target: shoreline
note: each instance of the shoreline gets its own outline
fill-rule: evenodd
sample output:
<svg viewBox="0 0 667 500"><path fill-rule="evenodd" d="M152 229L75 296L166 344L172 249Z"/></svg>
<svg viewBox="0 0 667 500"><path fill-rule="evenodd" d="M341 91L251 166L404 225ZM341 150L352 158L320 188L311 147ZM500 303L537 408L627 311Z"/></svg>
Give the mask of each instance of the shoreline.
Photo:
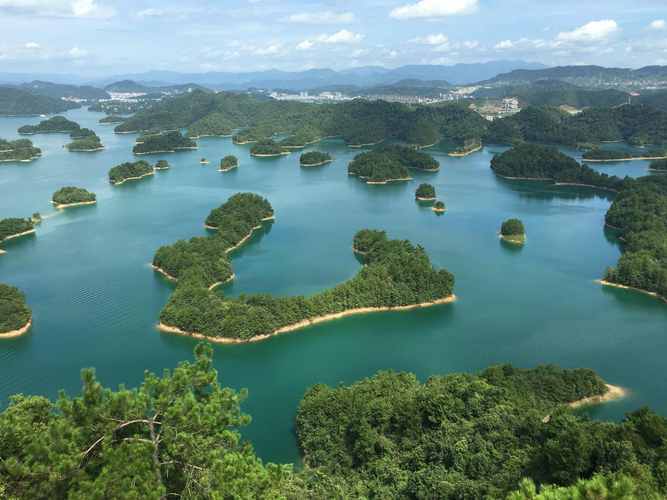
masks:
<svg viewBox="0 0 667 500"><path fill-rule="evenodd" d="M199 146L183 146L181 147L177 147L171 150L163 150L144 152L133 152L134 155L140 155L163 154L172 154L182 150L197 150ZM137 144L143 144L142 142Z"/></svg>
<svg viewBox="0 0 667 500"><path fill-rule="evenodd" d="M301 163L300 161L300 166L303 167L315 167L325 165L329 163L333 162L333 159L329 159L318 163L309 163L311 164L305 163Z"/></svg>
<svg viewBox="0 0 667 500"><path fill-rule="evenodd" d="M601 404L615 400L622 399L628 395L628 390L622 387L609 384L605 384L608 390L604 394L591 396L567 403L567 406L574 409L579 408L583 406L587 406Z"/></svg>
<svg viewBox="0 0 667 500"><path fill-rule="evenodd" d="M40 158L42 154L25 159L0 159L0 163L9 162L15 162L28 163Z"/></svg>
<svg viewBox="0 0 667 500"><path fill-rule="evenodd" d="M16 330L11 331L2 333L0 333L0 339L15 338L23 335L28 332L32 325L32 315L27 323L22 327Z"/></svg>
<svg viewBox="0 0 667 500"><path fill-rule="evenodd" d="M608 281L604 279L599 279L594 281L601 285L616 288L638 292L652 297L667 303L667 298L660 295L658 293L645 290L638 288L620 284Z"/></svg>
<svg viewBox="0 0 667 500"><path fill-rule="evenodd" d="M292 154L288 151L283 151L285 152L267 154L257 153L252 153L251 151L250 155L254 157L266 158L273 157L277 157Z"/></svg>
<svg viewBox="0 0 667 500"><path fill-rule="evenodd" d="M236 164L227 168L218 168L218 171L221 172L227 172L235 169L239 167L239 164Z"/></svg>
<svg viewBox="0 0 667 500"><path fill-rule="evenodd" d="M435 197L422 197L416 196L416 200L418 201L425 202L435 201L438 199Z"/></svg>
<svg viewBox="0 0 667 500"><path fill-rule="evenodd" d="M58 209L64 209L78 206L91 205L96 204L98 200L94 200L85 202L80 202L65 204L58 204L58 203L51 200L51 202L57 210Z"/></svg>
<svg viewBox="0 0 667 500"><path fill-rule="evenodd" d="M469 155L475 152L479 151L483 148L483 144L478 146L472 149L463 151L456 151L450 152L449 151L448 156L453 157L464 157Z"/></svg>
<svg viewBox="0 0 667 500"><path fill-rule="evenodd" d="M383 142L383 140L382 140L375 142L371 143L353 144L348 144L348 147L357 149L365 147L369 147L377 145Z"/></svg>
<svg viewBox="0 0 667 500"><path fill-rule="evenodd" d="M63 146L70 152L96 152L101 151L105 149L104 146L92 149L76 149L68 148L67 146Z"/></svg>
<svg viewBox="0 0 667 500"><path fill-rule="evenodd" d="M157 272L170 281L174 282L178 282L178 278L175 277L163 269L151 263L151 266L155 272ZM237 277L233 272L230 277L222 281L218 281L209 286L208 289L210 291L221 285L228 283L232 281Z"/></svg>
<svg viewBox="0 0 667 500"><path fill-rule="evenodd" d="M243 245L246 241L252 237L255 231L263 228L262 224L253 227L249 233L245 236L235 245L225 250L226 255L227 254L237 249ZM261 222L275 221L275 216L272 216L260 219L260 223ZM204 228L210 230L216 231L220 229L216 226L211 226L204 223Z"/></svg>
<svg viewBox="0 0 667 500"><path fill-rule="evenodd" d="M216 343L227 344L237 344L257 342L265 340L278 335L291 332L302 329L306 327L358 314L365 314L377 312L400 311L405 311L435 306L454 302L457 300L457 296L453 294L449 296L429 302L403 306L370 307L350 309L337 313L333 313L302 320L293 324L281 327L268 334L257 335L248 339L244 339L221 337L212 337L194 332L187 332L176 327L159 323L156 328L162 332L187 336Z"/></svg>
<svg viewBox="0 0 667 500"><path fill-rule="evenodd" d="M19 233L14 234L6 237L2 240L0 240L0 242L2 242L21 237L27 235L36 233L36 229L33 228L33 229Z"/></svg>
<svg viewBox="0 0 667 500"><path fill-rule="evenodd" d="M118 186L128 181L137 180L139 180L145 177L154 175L156 171L152 170L154 171L135 177L130 177L126 178L121 181L116 183L112 182L110 183L114 186Z"/></svg>
<svg viewBox="0 0 667 500"><path fill-rule="evenodd" d="M498 235L500 239L509 243L517 245L524 245L526 241L526 238L525 234L521 236L521 239L508 235L498 234L500 235Z"/></svg>
<svg viewBox="0 0 667 500"><path fill-rule="evenodd" d="M626 158L604 159L587 159L582 157L582 162L592 162L596 163L609 162L638 161L643 161L658 160L667 159L667 156L661 156L659 157L634 157Z"/></svg>
<svg viewBox="0 0 667 500"><path fill-rule="evenodd" d="M448 210L446 208L440 209L433 207L432 206L431 210L436 213L444 213Z"/></svg>

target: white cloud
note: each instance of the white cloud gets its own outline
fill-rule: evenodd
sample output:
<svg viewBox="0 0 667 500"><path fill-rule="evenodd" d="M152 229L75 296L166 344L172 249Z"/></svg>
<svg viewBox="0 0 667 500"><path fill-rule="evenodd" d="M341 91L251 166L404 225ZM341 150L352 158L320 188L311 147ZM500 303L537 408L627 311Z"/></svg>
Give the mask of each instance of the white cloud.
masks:
<svg viewBox="0 0 667 500"><path fill-rule="evenodd" d="M108 18L113 16L115 12L112 8L104 5L98 4L96 0L0 0L0 10L14 14L20 14L53 17L73 17Z"/></svg>
<svg viewBox="0 0 667 500"><path fill-rule="evenodd" d="M318 42L329 44L347 44L360 42L365 36L361 34L355 33L344 29L330 35L320 35L317 39Z"/></svg>
<svg viewBox="0 0 667 500"><path fill-rule="evenodd" d="M298 44L297 44L296 48L299 50L308 50L314 47L315 43L309 40L303 40L303 41Z"/></svg>
<svg viewBox="0 0 667 500"><path fill-rule="evenodd" d="M424 37L418 37L411 40L412 42L417 43L428 45L440 45L445 44L450 40L447 36L441 33L437 34L431 34Z"/></svg>
<svg viewBox="0 0 667 500"><path fill-rule="evenodd" d="M75 46L76 47L72 47L68 52L68 55L73 59L80 59L85 57L88 55L88 51Z"/></svg>
<svg viewBox="0 0 667 500"><path fill-rule="evenodd" d="M421 0L416 3L404 5L393 9L390 13L390 17L397 19L426 18L434 18L460 14L468 14L476 11L478 4L478 0Z"/></svg>
<svg viewBox="0 0 667 500"><path fill-rule="evenodd" d="M254 49L253 52L256 55L264 56L269 55L276 55L282 53L283 46L279 43L274 43L267 46Z"/></svg>
<svg viewBox="0 0 667 500"><path fill-rule="evenodd" d="M25 44L25 48L29 50L37 50L41 48L40 44L35 42L28 42Z"/></svg>
<svg viewBox="0 0 667 500"><path fill-rule="evenodd" d="M664 30L667 26L667 22L663 19L658 19L660 20L655 20L650 23L649 28L655 30Z"/></svg>
<svg viewBox="0 0 667 500"><path fill-rule="evenodd" d="M557 40L563 42L592 42L604 40L619 30L616 21L607 19L609 20L592 21L570 32L562 32L557 35Z"/></svg>
<svg viewBox="0 0 667 500"><path fill-rule="evenodd" d="M515 43L510 40L504 40L502 41L497 43L494 47L495 49L500 50L505 50L514 48L514 44Z"/></svg>
<svg viewBox="0 0 667 500"><path fill-rule="evenodd" d="M322 11L324 12L303 13L293 14L288 17L287 20L293 23L316 24L343 24L355 22L355 17L353 13L349 12L336 13L331 11Z"/></svg>

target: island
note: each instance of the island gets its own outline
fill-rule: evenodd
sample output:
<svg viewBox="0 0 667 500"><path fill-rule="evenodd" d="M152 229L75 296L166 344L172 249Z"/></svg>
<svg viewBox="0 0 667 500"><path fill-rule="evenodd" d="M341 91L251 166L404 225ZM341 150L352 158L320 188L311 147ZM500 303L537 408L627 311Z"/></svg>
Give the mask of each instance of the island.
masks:
<svg viewBox="0 0 667 500"><path fill-rule="evenodd" d="M11 338L17 337L26 333L30 328L32 324L32 313L25 300L25 295L17 288L0 282L0 339Z"/></svg>
<svg viewBox="0 0 667 500"><path fill-rule="evenodd" d="M220 165L218 170L221 172L226 172L234 169L238 167L239 163L237 157L233 155L227 155L220 161Z"/></svg>
<svg viewBox="0 0 667 500"><path fill-rule="evenodd" d="M261 229L263 222L272 220L274 216L273 208L266 199L252 193L237 193L219 207L212 210L205 221L205 227L216 231L212 236L192 238L188 241L179 241L174 244L159 248L153 259L153 268L172 281L179 281L183 278L206 288L210 289L232 280L234 276L230 261L227 255L247 242L255 231Z"/></svg>
<svg viewBox="0 0 667 500"><path fill-rule="evenodd" d="M18 129L18 134L27 135L51 133L65 133L69 134L73 132L77 131L81 128L78 123L69 120L62 116L56 116L42 121L36 125L24 125Z"/></svg>
<svg viewBox="0 0 667 500"><path fill-rule="evenodd" d="M271 139L266 139L259 141L253 145L250 151L251 156L258 157L275 157L289 154L289 151L287 151L278 143Z"/></svg>
<svg viewBox="0 0 667 500"><path fill-rule="evenodd" d="M209 164L210 163L208 159L204 158L201 158L199 163L203 165Z"/></svg>
<svg viewBox="0 0 667 500"><path fill-rule="evenodd" d="M411 180L408 168L428 172L435 172L439 170L439 164L431 155L410 147L393 145L380 147L370 151L359 154L348 164L348 175L355 176L369 184L386 184L390 182L395 182Z"/></svg>
<svg viewBox="0 0 667 500"><path fill-rule="evenodd" d="M80 129L77 134L73 134L71 135L74 140L65 146L70 152L94 152L103 150L104 148L99 137L90 129Z"/></svg>
<svg viewBox="0 0 667 500"><path fill-rule="evenodd" d="M261 341L273 336L301 329L312 325L353 315L385 311L402 311L454 302L454 276L446 270L433 268L427 255L422 247L403 240L389 240L384 233L367 231L363 234L372 234L376 241L362 256L365 265L354 278L333 288L311 296L277 297L265 294L225 298L209 290L212 281L217 278L207 274L206 270L220 257L220 253L214 251L209 258L190 259L192 268L179 270L187 278L179 279L176 289L160 314L159 329L164 332L184 335L220 343L237 343ZM232 232L230 243L243 241L242 231L235 230L239 225L248 226L241 218L244 213L236 211L223 218ZM228 238L226 229L222 227L212 238ZM354 238L357 243L367 238Z"/></svg>
<svg viewBox="0 0 667 500"><path fill-rule="evenodd" d="M162 159L157 161L154 167L154 170L159 171L164 170L168 170L170 167L170 163L166 160Z"/></svg>
<svg viewBox="0 0 667 500"><path fill-rule="evenodd" d="M133 148L133 153L137 155L141 155L163 153L173 153L182 150L192 150L197 149L197 145L195 141L189 138L184 136L178 131L172 131L163 133L144 136L140 142L138 141Z"/></svg>
<svg viewBox="0 0 667 500"><path fill-rule="evenodd" d="M436 201L432 207L432 211L438 214L441 214L446 212L446 207L444 202L442 201Z"/></svg>
<svg viewBox="0 0 667 500"><path fill-rule="evenodd" d="M34 223L32 219L28 218L7 218L3 219L0 219L0 243L8 240L35 233Z"/></svg>
<svg viewBox="0 0 667 500"><path fill-rule="evenodd" d="M96 203L96 197L95 193L90 192L85 189L71 186L67 186L60 189L53 194L52 198L52 202L57 209L61 209L85 205L91 205Z"/></svg>
<svg viewBox="0 0 667 500"><path fill-rule="evenodd" d="M645 154L639 155L625 151L615 151L605 150L597 148L594 148L587 151L582 155L583 161L588 162L617 162L626 161L649 160L662 160L667 159L667 152L662 149L655 149L647 151Z"/></svg>
<svg viewBox="0 0 667 500"><path fill-rule="evenodd" d="M154 169L146 160L140 160L135 162L126 162L111 168L108 174L111 185L117 186L129 181L137 180L154 174Z"/></svg>
<svg viewBox="0 0 667 500"><path fill-rule="evenodd" d="M506 220L502 223L499 235L501 239L513 244L523 245L526 240L525 229L521 220L514 218Z"/></svg>
<svg viewBox="0 0 667 500"><path fill-rule="evenodd" d="M448 156L453 157L464 157L481 150L483 146L479 138L469 138L464 141L462 146L458 149L448 153Z"/></svg>
<svg viewBox="0 0 667 500"><path fill-rule="evenodd" d="M436 200L436 191L434 186L430 184L426 183L421 183L418 187L415 193L416 200L428 202Z"/></svg>
<svg viewBox="0 0 667 500"><path fill-rule="evenodd" d="M315 167L324 165L332 162L334 160L328 152L311 151L306 153L301 154L300 159L300 166L305 167Z"/></svg>
<svg viewBox="0 0 667 500"><path fill-rule="evenodd" d="M653 160L649 166L649 170L656 173L667 173L667 159L662 159L664 160Z"/></svg>
<svg viewBox="0 0 667 500"><path fill-rule="evenodd" d="M25 163L33 161L41 156L41 149L34 146L32 142L28 139L21 139L9 141L0 138L0 162L21 162Z"/></svg>
<svg viewBox="0 0 667 500"><path fill-rule="evenodd" d="M557 185L566 185L592 188L616 192L623 186L624 180L617 177L598 172L585 165L581 165L574 159L560 152L554 147L526 143L522 143L494 157L491 161L491 168L496 175L502 178L511 180L551 182Z"/></svg>
<svg viewBox="0 0 667 500"><path fill-rule="evenodd" d="M99 120L100 125L101 124L117 124L122 123L128 118L118 115L113 114L104 117Z"/></svg>

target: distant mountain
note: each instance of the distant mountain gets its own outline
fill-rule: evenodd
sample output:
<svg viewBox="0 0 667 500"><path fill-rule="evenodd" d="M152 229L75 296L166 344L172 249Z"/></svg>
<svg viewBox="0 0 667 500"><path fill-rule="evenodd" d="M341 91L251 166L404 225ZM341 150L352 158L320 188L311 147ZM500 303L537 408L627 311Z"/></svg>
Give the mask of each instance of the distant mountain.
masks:
<svg viewBox="0 0 667 500"><path fill-rule="evenodd" d="M447 66L439 65L411 65L390 69L377 66L367 66L338 71L327 69L313 69L296 72L274 70L240 73L212 72L204 73L182 73L166 71L152 71L139 74L121 75L103 82L107 84L117 80L131 80L142 85L160 86L179 84L193 83L218 89L233 90L245 90L250 88L281 89L296 91L327 87L342 86L368 87L391 84L408 79L434 81L446 81L456 85L492 78L499 73L522 69L531 70L545 68L543 64L518 61L495 61L484 63L460 64Z"/></svg>
<svg viewBox="0 0 667 500"><path fill-rule="evenodd" d="M30 115L51 114L63 112L72 109L80 107L78 104L42 95L38 95L16 87L10 86L0 86L0 115Z"/></svg>
<svg viewBox="0 0 667 500"><path fill-rule="evenodd" d="M199 90L208 91L205 87L194 83L163 85L150 85L146 83L139 83L133 80L125 79L106 85L104 88L106 92L129 93L143 93L147 94L164 93L179 93L188 92L197 89Z"/></svg>
<svg viewBox="0 0 667 500"><path fill-rule="evenodd" d="M642 89L650 87L667 87L667 66L649 66L635 70L626 68L608 68L597 66L563 66L551 68L534 70L518 69L498 75L480 83L484 85L509 85L526 84L541 80L561 80L581 87L596 88L617 88L627 90Z"/></svg>
<svg viewBox="0 0 667 500"><path fill-rule="evenodd" d="M107 99L111 96L105 91L95 87L86 85L82 86L70 85L36 80L31 82L20 85L21 89L26 90L34 94L46 96L58 99L65 97L71 97L81 99L92 100Z"/></svg>

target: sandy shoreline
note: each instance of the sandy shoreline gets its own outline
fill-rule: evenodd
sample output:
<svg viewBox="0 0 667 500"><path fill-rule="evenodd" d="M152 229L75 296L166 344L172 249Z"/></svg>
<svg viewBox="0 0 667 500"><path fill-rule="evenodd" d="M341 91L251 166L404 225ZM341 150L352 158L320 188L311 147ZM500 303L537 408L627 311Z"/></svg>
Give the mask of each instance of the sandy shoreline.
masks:
<svg viewBox="0 0 667 500"><path fill-rule="evenodd" d="M18 162L25 163L31 162L41 157L41 155L37 155L26 159L4 159L0 160L0 163Z"/></svg>
<svg viewBox="0 0 667 500"><path fill-rule="evenodd" d="M303 167L315 167L325 165L332 162L333 160L334 159L330 159L317 163L301 163L300 161L300 166Z"/></svg>
<svg viewBox="0 0 667 500"><path fill-rule="evenodd" d="M70 152L96 152L101 151L105 149L103 146L97 148L89 149L77 149L67 148L67 146L63 146Z"/></svg>
<svg viewBox="0 0 667 500"><path fill-rule="evenodd" d="M360 148L374 146L379 144L384 141L380 141L376 142L370 143L357 144L351 145L353 144L349 144L348 147L357 149Z"/></svg>
<svg viewBox="0 0 667 500"><path fill-rule="evenodd" d="M290 153L289 151L283 151L285 152L267 154L255 153L250 153L251 156L255 157L266 158L273 157L277 157L287 155L291 154Z"/></svg>
<svg viewBox="0 0 667 500"><path fill-rule="evenodd" d="M500 239L509 243L515 244L517 245L521 245L525 244L526 240L526 236L525 235L521 236L521 240L517 236L505 235L499 233L498 235Z"/></svg>
<svg viewBox="0 0 667 500"><path fill-rule="evenodd" d="M274 336L298 330L310 326L354 315L390 311L405 311L451 303L457 300L457 296L453 294L447 297L429 302L405 306L387 307L371 307L351 309L344 311L303 320L294 324L279 328L268 334L260 335L246 339L215 337L211 337L195 332L186 332L178 328L160 323L157 326L159 331L187 336L216 343L227 344L238 344L256 342L262 341Z"/></svg>
<svg viewBox="0 0 667 500"><path fill-rule="evenodd" d="M448 156L453 157L464 157L469 155L475 152L479 151L484 147L481 145L479 146L469 150L463 151L455 151L448 153Z"/></svg>
<svg viewBox="0 0 667 500"><path fill-rule="evenodd" d="M433 206L431 210L436 213L445 213L447 208L439 209Z"/></svg>
<svg viewBox="0 0 667 500"><path fill-rule="evenodd" d="M26 235L33 234L37 231L33 227L33 229L23 232L8 236L3 239L2 242L21 237Z"/></svg>
<svg viewBox="0 0 667 500"><path fill-rule="evenodd" d="M634 287L629 286L607 281L608 280L601 279L595 280L595 282L604 286L607 286L622 289L635 291L655 298L667 303L667 298L663 297L656 293Z"/></svg>
<svg viewBox="0 0 667 500"><path fill-rule="evenodd" d="M119 182L115 183L111 182L113 186L118 186L128 181L137 180L141 179L145 177L154 175L155 171L153 170L154 171L135 177L130 177L126 178Z"/></svg>
<svg viewBox="0 0 667 500"><path fill-rule="evenodd" d="M53 201L50 202L54 205L55 209L64 209L78 206L91 205L96 204L98 200L92 200L94 201L80 202L73 203L67 204L59 204Z"/></svg>
<svg viewBox="0 0 667 500"><path fill-rule="evenodd" d="M605 159L590 159L582 158L582 162L592 162L596 163L609 162L636 161L642 161L642 160L646 161L667 159L667 156L662 156L658 157L633 157L627 158Z"/></svg>
<svg viewBox="0 0 667 500"><path fill-rule="evenodd" d="M239 167L239 164L236 164L229 167L222 169L224 168L219 168L218 171L221 172L226 172L230 171Z"/></svg>
<svg viewBox="0 0 667 500"><path fill-rule="evenodd" d="M422 197L416 196L416 200L419 201L425 202L434 201L438 198L434 197Z"/></svg>
<svg viewBox="0 0 667 500"><path fill-rule="evenodd" d="M153 270L164 276L164 277L170 281L177 282L179 279L171 275L163 269L151 263ZM232 281L236 278L236 275L233 273L230 277L223 281L216 282L209 286L207 290L212 290L221 285L228 283Z"/></svg>
<svg viewBox="0 0 667 500"><path fill-rule="evenodd" d="M600 404L626 397L628 393L628 391L622 387L609 384L605 384L608 390L604 394L587 397L566 404L571 408L578 408L584 406Z"/></svg>
<svg viewBox="0 0 667 500"><path fill-rule="evenodd" d="M11 331L2 333L0 333L0 339L11 338L18 337L28 332L32 325L32 316L26 325L16 330Z"/></svg>

